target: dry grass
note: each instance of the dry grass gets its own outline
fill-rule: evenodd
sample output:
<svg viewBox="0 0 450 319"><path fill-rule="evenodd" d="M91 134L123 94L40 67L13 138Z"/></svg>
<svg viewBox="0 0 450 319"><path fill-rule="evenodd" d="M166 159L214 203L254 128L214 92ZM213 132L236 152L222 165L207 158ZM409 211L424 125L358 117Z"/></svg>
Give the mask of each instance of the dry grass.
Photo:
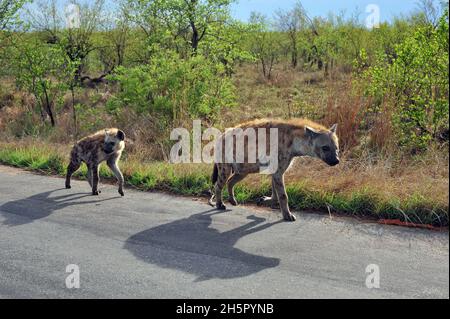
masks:
<svg viewBox="0 0 450 319"><path fill-rule="evenodd" d="M323 105L326 105L326 98L323 94L326 90L327 86L323 77L319 74L304 74L300 72L289 69L276 69L273 79L269 81L261 77L259 69L252 65L245 65L238 69L234 77L235 84L238 89L238 107L223 111L221 124L228 127L249 120L260 118L271 118L308 117L313 118L312 114L321 109ZM314 84L308 84L309 77L313 77L317 78Z"/></svg>

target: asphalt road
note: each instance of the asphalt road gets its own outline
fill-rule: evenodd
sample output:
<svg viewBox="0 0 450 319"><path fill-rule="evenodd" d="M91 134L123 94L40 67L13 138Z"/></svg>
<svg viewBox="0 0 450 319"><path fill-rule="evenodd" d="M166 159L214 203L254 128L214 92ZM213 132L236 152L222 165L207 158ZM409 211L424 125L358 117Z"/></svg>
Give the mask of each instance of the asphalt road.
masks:
<svg viewBox="0 0 450 319"><path fill-rule="evenodd" d="M297 213L297 223L280 222L281 214L275 211L243 207L226 212L213 211L205 202L157 193L149 193L127 190L125 198L119 196L114 186L101 185L102 193L100 197L91 197L86 182L74 181L72 190L65 190L63 179L36 175L0 165L0 298L435 298L449 298L449 238L447 232L437 232L366 223L324 215ZM77 264L80 272L80 289L66 288L66 267L70 264ZM366 287L366 268L371 263L379 266L380 288L370 289Z"/></svg>

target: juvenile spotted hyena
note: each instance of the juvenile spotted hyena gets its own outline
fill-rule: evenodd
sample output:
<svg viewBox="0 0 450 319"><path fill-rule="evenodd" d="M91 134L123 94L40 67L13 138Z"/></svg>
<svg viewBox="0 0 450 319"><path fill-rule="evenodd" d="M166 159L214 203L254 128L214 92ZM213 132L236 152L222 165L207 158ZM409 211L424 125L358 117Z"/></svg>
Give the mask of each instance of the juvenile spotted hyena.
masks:
<svg viewBox="0 0 450 319"><path fill-rule="evenodd" d="M99 166L101 162L106 161L108 166L116 177L119 183L119 188L118 190L121 196L124 196L123 188L124 182L123 176L118 166L118 162L125 147L125 136L124 132L116 128L112 128L97 132L78 141L74 146L71 152L71 160L67 169L66 184L67 189L71 189L70 181L71 177L80 167L82 162L86 163L88 170L88 181L92 189L92 194L97 195L101 192L98 190L99 172Z"/></svg>
<svg viewBox="0 0 450 319"><path fill-rule="evenodd" d="M272 196L260 199L260 203L265 202L272 202L272 206L278 200L284 219L288 221L295 221L295 217L290 211L284 181L284 175L286 171L295 157L308 156L319 158L332 167L339 164L339 147L338 138L336 134L337 124L334 125L329 129L311 121L303 119L296 119L287 121L275 120L258 120L243 124L225 134L239 134L232 132L238 130L241 132L250 128L256 131L259 129L265 129L266 135L266 144L270 139L270 129L277 129L278 135L278 163L272 176ZM235 162L230 164L224 161L220 163L215 163L212 179L214 185L214 193L209 203L214 206L214 197L216 207L222 210L227 209L223 203L222 194L223 187L228 184L229 201L234 206L238 204L234 195L234 186L245 178L248 174L259 173L267 163L261 163L257 157L255 162L250 162L248 152L252 147L248 142L248 137L244 144L244 163ZM258 134L256 134L256 150L258 147ZM221 143L225 135L222 135L218 142ZM224 146L224 152L229 152Z"/></svg>

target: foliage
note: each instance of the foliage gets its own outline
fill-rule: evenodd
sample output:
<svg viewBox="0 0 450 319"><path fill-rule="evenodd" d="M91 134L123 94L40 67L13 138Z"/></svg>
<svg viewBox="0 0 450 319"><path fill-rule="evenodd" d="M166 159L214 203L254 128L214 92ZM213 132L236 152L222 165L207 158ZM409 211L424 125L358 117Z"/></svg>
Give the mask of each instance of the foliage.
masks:
<svg viewBox="0 0 450 319"><path fill-rule="evenodd" d="M35 97L39 112L43 121L49 116L52 126L56 126L56 119L55 106L65 91L68 87L66 83L71 80L76 69L76 64L70 61L59 46L43 45L35 40L24 40L16 44L15 48L16 54L15 53L16 81L18 87L24 89Z"/></svg>
<svg viewBox="0 0 450 319"><path fill-rule="evenodd" d="M381 51L378 56L378 62L363 73L363 80L367 80L366 93L374 97L377 104L375 110L381 111L379 107L384 100L389 100L392 104L393 123L397 130L397 135L400 145L413 152L424 150L432 139L438 137L439 133L448 129L449 112L448 95L449 80L448 79L449 57L448 31L448 10L441 19L437 27L430 25L421 26L401 43L395 46L394 54L390 56ZM363 57L366 52L362 52Z"/></svg>
<svg viewBox="0 0 450 319"><path fill-rule="evenodd" d="M228 9L233 0L144 0L129 0L128 3L134 13L134 19L145 31L148 37L152 42L162 44L162 40L166 40L172 38L173 43L175 43L180 53L184 55L195 54L200 47L202 42L209 37L216 36L217 26L224 25L229 18Z"/></svg>
<svg viewBox="0 0 450 319"><path fill-rule="evenodd" d="M78 67L74 75L74 80L79 83L82 79L82 72L89 54L93 52L96 48L93 42L93 34L100 29L100 25L103 23L102 18L104 0L95 0L90 3L73 0L70 2L79 9L79 21L73 26L68 25L67 21L64 23L66 19L58 6L56 0L43 0L37 3L41 8L41 10L28 11L30 23L33 29L38 31L44 35L44 41L48 44L53 44L58 45L65 54L70 62Z"/></svg>
<svg viewBox="0 0 450 319"><path fill-rule="evenodd" d="M17 13L28 0L0 0L0 31L2 31L7 29L19 21L18 20Z"/></svg>
<svg viewBox="0 0 450 319"><path fill-rule="evenodd" d="M271 80L273 68L280 56L280 47L276 45L280 35L271 30L271 26L269 21L266 16L256 13L252 13L250 20L250 22L253 27L251 34L251 51L259 62L261 66L264 77Z"/></svg>
<svg viewBox="0 0 450 319"><path fill-rule="evenodd" d="M225 74L225 68L222 64L211 61L200 55L194 56L184 60L175 52L167 51L163 54L155 55L150 61L148 65L143 65L131 68L118 68L112 78L120 84L120 91L108 104L110 112L125 112L132 110L141 114L151 114L165 123L170 127L191 118L199 118L211 121L215 119L220 109L224 107L230 107L234 105L234 88L232 82Z"/></svg>

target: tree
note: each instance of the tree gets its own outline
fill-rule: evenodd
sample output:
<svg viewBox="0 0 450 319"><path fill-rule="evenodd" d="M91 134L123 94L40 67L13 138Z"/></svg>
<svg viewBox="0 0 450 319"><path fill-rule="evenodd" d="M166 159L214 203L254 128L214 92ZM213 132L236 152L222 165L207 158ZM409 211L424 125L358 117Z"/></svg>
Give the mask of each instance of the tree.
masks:
<svg viewBox="0 0 450 319"><path fill-rule="evenodd" d="M184 0L180 9L180 16L185 16L185 18L189 23L191 30L191 40L190 42L193 52L196 53L199 43L206 36L209 26L215 24L223 24L228 15L228 7L234 1L230 0L208 0L204 1L200 0Z"/></svg>
<svg viewBox="0 0 450 319"><path fill-rule="evenodd" d="M133 13L133 19L149 37L152 37L155 42L160 44L169 35L176 46L178 46L178 52L182 53L187 47L192 55L197 54L200 44L211 33L216 30L215 26L224 25L229 18L229 6L236 0L128 0ZM177 43L181 40L180 44Z"/></svg>
<svg viewBox="0 0 450 319"><path fill-rule="evenodd" d="M75 0L71 1L79 10L79 25L71 27L63 23L64 20L61 13L58 8L56 0L50 0L38 3L42 10L33 12L28 11L33 28L46 34L48 43L59 45L72 63L77 65L77 69L74 75L76 82L81 83L83 68L87 58L90 53L97 49L92 40L94 32L98 30L102 22L102 12L104 4L104 0L96 0L91 4L85 3L81 4Z"/></svg>
<svg viewBox="0 0 450 319"><path fill-rule="evenodd" d="M299 2L294 7L294 8L288 11L284 11L280 10L276 13L277 19L277 26L279 31L287 34L289 39L289 48L291 56L291 67L296 68L298 64L299 50L299 36L301 31L305 30L307 22L306 19L306 15L303 8Z"/></svg>
<svg viewBox="0 0 450 319"><path fill-rule="evenodd" d="M426 149L432 139L440 139L441 132L448 133L449 117L449 105L448 101L449 87L448 72L449 68L448 9L440 19L437 28L430 24L420 27L395 48L395 57L390 61L382 51L379 55L378 61L364 73L364 79L368 81L366 93L375 98L376 103L386 99L394 106L392 111L393 115L392 121L397 131L397 137L400 145L414 153ZM378 105L375 105L375 110L379 110Z"/></svg>
<svg viewBox="0 0 450 319"><path fill-rule="evenodd" d="M9 46L13 33L8 31L14 27L16 27L20 24L20 20L18 16L19 11L28 0L0 0L0 60L4 52L1 52Z"/></svg>
<svg viewBox="0 0 450 319"><path fill-rule="evenodd" d="M18 87L24 89L34 96L43 122L49 117L52 127L56 126L56 120L55 105L58 99L67 89L66 78L73 78L73 73L76 68L68 58L60 47L53 45L47 45L35 39L25 39L15 45L15 54L16 80Z"/></svg>
<svg viewBox="0 0 450 319"><path fill-rule="evenodd" d="M101 61L104 66L104 72L106 73L111 71L116 67L124 64L125 56L130 33L130 25L128 9L123 5L119 10L119 14L110 18L109 23L105 23L104 36L103 42L107 44L103 47L99 48L99 56Z"/></svg>
<svg viewBox="0 0 450 319"><path fill-rule="evenodd" d="M175 50L182 59L188 59L197 55L201 55L214 62L220 62L225 66L227 75L231 75L235 62L239 60L248 60L250 56L240 43L245 36L248 30L247 26L232 19L229 13L229 7L233 0L127 0L128 13L132 22L138 25L147 38L145 52L140 59L144 63L148 63L154 55L158 55L157 50Z"/></svg>
<svg viewBox="0 0 450 319"><path fill-rule="evenodd" d="M434 27L438 26L440 19L440 17L444 14L445 8L448 8L448 0L437 1L439 2L438 4L436 0L419 0L417 4L418 10L416 17L421 23L431 25Z"/></svg>
<svg viewBox="0 0 450 319"><path fill-rule="evenodd" d="M13 25L18 22L17 14L18 12L23 6L27 1L28 0L0 0L0 32L5 30L12 26Z"/></svg>
<svg viewBox="0 0 450 319"><path fill-rule="evenodd" d="M270 30L270 23L266 16L254 12L251 14L250 23L253 25L251 50L254 55L259 61L261 65L264 77L270 80L272 77L273 68L279 56L280 52L279 53L280 48L277 44L279 43L279 39L274 31Z"/></svg>

